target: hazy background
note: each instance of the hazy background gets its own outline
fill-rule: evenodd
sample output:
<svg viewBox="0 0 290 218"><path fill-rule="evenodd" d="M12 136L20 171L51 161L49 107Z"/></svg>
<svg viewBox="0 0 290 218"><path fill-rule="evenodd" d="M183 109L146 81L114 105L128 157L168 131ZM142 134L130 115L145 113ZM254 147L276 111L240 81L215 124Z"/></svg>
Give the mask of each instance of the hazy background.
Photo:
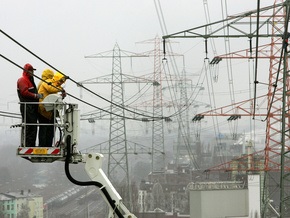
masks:
<svg viewBox="0 0 290 218"><path fill-rule="evenodd" d="M154 49L154 44L138 43L140 42L206 24L203 0L164 0L160 1L138 0L88 0L84 1L68 0L51 0L47 1L31 0L0 0L0 29L53 66L76 81L81 81L92 78L111 74L112 59L86 59L84 56L112 50L116 42L122 50L140 53ZM210 95L205 80L200 80L203 70L204 58L206 57L203 39L173 39L172 44L173 52L184 56L175 58L179 72L185 68L188 76L195 84L205 86L205 92L197 94L195 100L208 104ZM10 129L10 125L20 122L19 120L0 116L0 131L1 172L7 171L10 176L14 177L15 173L27 169L34 171L34 167L46 168L50 165L33 165L24 160L16 158L15 151L19 144L19 129ZM16 81L22 75L22 70L0 57L1 76L0 83L0 110L19 113L18 97L16 91ZM36 75L41 76L41 72L48 66L24 50L0 32L0 53L22 67L25 63L30 63L37 69ZM211 22L221 20L223 16L236 14L255 9L257 2L252 0L230 0L226 1L208 0ZM80 146L84 148L108 140L109 133L108 126L108 121L99 121L92 125L83 120L81 124ZM248 72L249 64L247 59L232 61L236 102L246 100L249 96L249 77L254 77ZM213 84L213 88L216 92L216 106L219 107L231 104L228 92L227 62L221 62L219 69L219 77L217 82ZM123 73L137 76L152 74L154 69L153 58L132 60L122 60ZM127 127L130 140L143 141L151 141L150 125L135 121L129 121ZM88 87L105 98L110 99L110 85L89 85ZM232 51L249 48L247 39L236 39L231 41ZM176 140L177 134L177 125L173 123L166 127L166 141ZM91 103L101 107L109 104L84 91L83 98ZM260 61L259 76L262 82L267 82L268 74L268 63ZM80 97L80 89L70 81L66 81L65 88L71 95ZM125 88L125 97L129 98L137 93L138 85L131 85ZM65 101L79 103L82 113L95 110L68 96ZM205 129L202 133L204 138L211 134L212 126L210 119L203 123ZM224 54L224 39L216 39L217 53ZM249 117L242 123L238 131L247 133L249 129ZM263 143L264 129L264 123L260 123L260 139ZM261 7L273 4L273 0L261 0ZM229 132L226 121L221 121L222 128L225 133ZM59 171L63 173L63 169L59 162L52 165L59 167ZM209 47L208 58L213 58L212 48ZM171 114L175 112L167 107L164 113ZM261 87L261 93L266 94L268 87ZM222 10L227 2L227 12ZM199 112L209 110L202 107ZM152 89L144 96L150 96ZM149 158L144 157L144 161L149 162ZM170 73L176 74L178 72L170 71ZM169 93L165 99L170 99ZM195 115L190 114L190 119Z"/></svg>

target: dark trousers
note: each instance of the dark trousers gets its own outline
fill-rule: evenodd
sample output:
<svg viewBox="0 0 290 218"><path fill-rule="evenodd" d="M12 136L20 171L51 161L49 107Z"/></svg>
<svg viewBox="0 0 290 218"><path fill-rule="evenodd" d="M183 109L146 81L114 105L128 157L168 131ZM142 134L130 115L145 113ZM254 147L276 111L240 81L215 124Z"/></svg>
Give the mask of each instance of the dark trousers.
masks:
<svg viewBox="0 0 290 218"><path fill-rule="evenodd" d="M53 119L50 120L41 115L39 115L39 125L40 123L39 130L39 146L42 147L52 147L53 140L54 134L54 125ZM47 125L42 125L44 124L49 124Z"/></svg>
<svg viewBox="0 0 290 218"><path fill-rule="evenodd" d="M30 123L26 122L26 126L24 127L22 127L22 143L24 140L23 138L25 137L25 144L24 144L22 144L22 147L24 147L24 146L25 145L25 147L31 147L35 147L36 142L35 144L37 133L37 127L36 125L32 125L32 124L36 124L36 122L34 123Z"/></svg>
<svg viewBox="0 0 290 218"><path fill-rule="evenodd" d="M24 105L21 105L20 109L22 117L22 122L26 124L23 128L22 126L22 146L29 147L35 147L36 142L37 130L37 119L38 115L37 110L38 106L36 104L34 105L27 105L25 110ZM25 117L24 115L25 113Z"/></svg>

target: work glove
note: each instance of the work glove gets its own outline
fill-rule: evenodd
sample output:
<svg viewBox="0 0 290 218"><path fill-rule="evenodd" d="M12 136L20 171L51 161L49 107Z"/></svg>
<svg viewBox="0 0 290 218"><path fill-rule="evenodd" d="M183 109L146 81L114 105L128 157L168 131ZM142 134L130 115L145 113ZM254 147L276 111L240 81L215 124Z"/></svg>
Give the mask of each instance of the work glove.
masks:
<svg viewBox="0 0 290 218"><path fill-rule="evenodd" d="M43 94L37 93L39 94L35 94L36 97L34 98L41 99L43 98Z"/></svg>
<svg viewBox="0 0 290 218"><path fill-rule="evenodd" d="M61 95L63 100L66 96L66 91L63 89Z"/></svg>

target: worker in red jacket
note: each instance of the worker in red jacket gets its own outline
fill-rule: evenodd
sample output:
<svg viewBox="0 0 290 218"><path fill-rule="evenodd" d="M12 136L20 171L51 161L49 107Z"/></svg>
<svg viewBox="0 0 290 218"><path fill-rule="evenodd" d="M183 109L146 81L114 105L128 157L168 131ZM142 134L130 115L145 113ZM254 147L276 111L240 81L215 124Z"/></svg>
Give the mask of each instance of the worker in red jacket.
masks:
<svg viewBox="0 0 290 218"><path fill-rule="evenodd" d="M30 63L24 65L22 77L19 78L17 82L17 91L20 102L20 110L22 118L22 123L26 124L22 129L21 142L23 147L35 147L37 132L38 107L37 103L43 96L37 92L37 88L35 84L33 75L35 70Z"/></svg>

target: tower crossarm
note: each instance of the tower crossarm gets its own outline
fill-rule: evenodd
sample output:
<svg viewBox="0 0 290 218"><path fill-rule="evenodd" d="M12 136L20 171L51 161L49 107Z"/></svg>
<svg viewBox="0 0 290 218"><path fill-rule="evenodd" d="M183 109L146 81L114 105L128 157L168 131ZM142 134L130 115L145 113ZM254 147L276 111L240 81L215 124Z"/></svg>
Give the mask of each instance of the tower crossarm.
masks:
<svg viewBox="0 0 290 218"><path fill-rule="evenodd" d="M272 37L281 37L283 33L272 32L271 30L274 24L273 25L272 19L275 14L270 14L272 9L276 8L277 11L282 10L286 3L281 3L279 4L275 4L259 9L259 11L253 10L240 14L233 16L229 16L225 19L221 20L215 22L189 29L175 33L163 36L162 39L175 38L236 38L246 38L261 37L265 38ZM252 17L257 17L257 13L265 12L269 11L269 15L265 16L260 16L261 19L259 23L259 34L257 34L256 22L252 21ZM224 35L224 29L230 29L229 34ZM249 30L253 30L253 32L248 32ZM244 27L243 29L240 27Z"/></svg>
<svg viewBox="0 0 290 218"><path fill-rule="evenodd" d="M266 108L260 108L260 111L266 111L263 113L253 113L253 106L254 98L252 98L247 100L246 100L229 105L218 108L217 108L200 113L198 113L198 115L207 116L232 116L236 115L243 116L254 116L252 115L259 116L267 116L267 112ZM260 99L268 97L266 96L268 95L264 95L256 98L256 99ZM271 116L281 116L281 114L271 114ZM246 106L246 104L250 105L251 106Z"/></svg>
<svg viewBox="0 0 290 218"><path fill-rule="evenodd" d="M254 58L253 55L257 53L257 58L261 59L280 58L280 54L278 54L270 55L271 47L271 45L269 44L266 44L262 45L257 47L259 48L251 48L237 51L226 54L219 55L213 58L215 58L220 60L223 59L245 59Z"/></svg>

